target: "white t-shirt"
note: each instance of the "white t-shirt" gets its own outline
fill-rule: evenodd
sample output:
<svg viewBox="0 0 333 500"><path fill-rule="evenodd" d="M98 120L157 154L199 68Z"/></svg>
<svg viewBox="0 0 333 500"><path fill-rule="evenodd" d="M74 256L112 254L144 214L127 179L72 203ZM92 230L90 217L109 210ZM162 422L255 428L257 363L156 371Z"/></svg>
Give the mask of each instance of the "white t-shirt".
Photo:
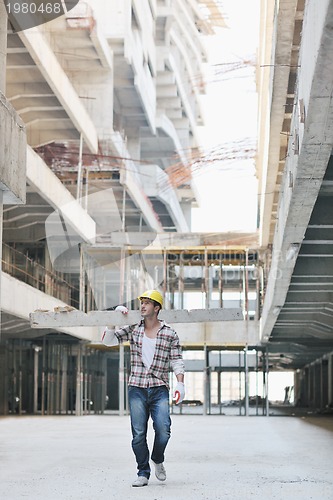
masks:
<svg viewBox="0 0 333 500"><path fill-rule="evenodd" d="M156 343L156 338L150 338L148 337L144 334L142 342L142 360L148 371L152 363L155 351Z"/></svg>

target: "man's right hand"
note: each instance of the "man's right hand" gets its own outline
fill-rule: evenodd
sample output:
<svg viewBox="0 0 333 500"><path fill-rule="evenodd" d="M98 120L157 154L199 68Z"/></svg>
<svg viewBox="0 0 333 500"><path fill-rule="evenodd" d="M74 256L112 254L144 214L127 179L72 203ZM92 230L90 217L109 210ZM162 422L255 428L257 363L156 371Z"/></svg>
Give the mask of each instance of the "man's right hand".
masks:
<svg viewBox="0 0 333 500"><path fill-rule="evenodd" d="M109 346L113 346L118 344L118 340L115 336L115 332L114 327L105 327L104 331L103 332L101 340L104 345Z"/></svg>

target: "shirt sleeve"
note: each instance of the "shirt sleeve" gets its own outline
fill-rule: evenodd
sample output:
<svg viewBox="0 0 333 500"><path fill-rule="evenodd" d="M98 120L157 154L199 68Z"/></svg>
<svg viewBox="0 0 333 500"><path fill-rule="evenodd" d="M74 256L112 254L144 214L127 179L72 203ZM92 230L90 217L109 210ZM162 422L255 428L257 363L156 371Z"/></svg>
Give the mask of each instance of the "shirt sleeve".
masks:
<svg viewBox="0 0 333 500"><path fill-rule="evenodd" d="M176 332L174 332L174 338L171 344L170 357L170 364L175 374L176 375L180 374L184 374L185 370L185 367L182 355L182 350L180 345L179 338Z"/></svg>
<svg viewBox="0 0 333 500"><path fill-rule="evenodd" d="M119 343L122 343L130 340L131 339L131 335L136 325L127 325L120 328L119 328L115 331L115 335Z"/></svg>

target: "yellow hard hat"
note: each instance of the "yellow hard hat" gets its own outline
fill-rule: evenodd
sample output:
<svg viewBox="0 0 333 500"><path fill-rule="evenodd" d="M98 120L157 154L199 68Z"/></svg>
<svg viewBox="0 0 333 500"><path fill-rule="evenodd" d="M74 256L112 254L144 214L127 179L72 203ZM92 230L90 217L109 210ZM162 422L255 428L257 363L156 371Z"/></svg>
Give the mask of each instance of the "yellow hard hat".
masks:
<svg viewBox="0 0 333 500"><path fill-rule="evenodd" d="M138 297L139 299L140 300L144 298L146 298L155 301L161 305L162 308L163 304L163 298L161 294L161 293L156 290L148 290L146 291Z"/></svg>

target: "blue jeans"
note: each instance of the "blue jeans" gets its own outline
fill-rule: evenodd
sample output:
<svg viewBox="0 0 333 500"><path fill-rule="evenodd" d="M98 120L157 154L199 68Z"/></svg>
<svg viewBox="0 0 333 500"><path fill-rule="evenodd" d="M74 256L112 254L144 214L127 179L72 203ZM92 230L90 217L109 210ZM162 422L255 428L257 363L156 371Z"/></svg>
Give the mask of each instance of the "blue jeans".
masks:
<svg viewBox="0 0 333 500"><path fill-rule="evenodd" d="M150 477L149 452L147 441L147 432L149 415L151 416L155 433L153 448L151 458L156 463L160 463L164 462L164 452L171 434L171 421L169 411L169 392L166 386L162 386L147 388L141 388L133 386L129 386L128 392L132 434L132 447L137 462L138 476Z"/></svg>

